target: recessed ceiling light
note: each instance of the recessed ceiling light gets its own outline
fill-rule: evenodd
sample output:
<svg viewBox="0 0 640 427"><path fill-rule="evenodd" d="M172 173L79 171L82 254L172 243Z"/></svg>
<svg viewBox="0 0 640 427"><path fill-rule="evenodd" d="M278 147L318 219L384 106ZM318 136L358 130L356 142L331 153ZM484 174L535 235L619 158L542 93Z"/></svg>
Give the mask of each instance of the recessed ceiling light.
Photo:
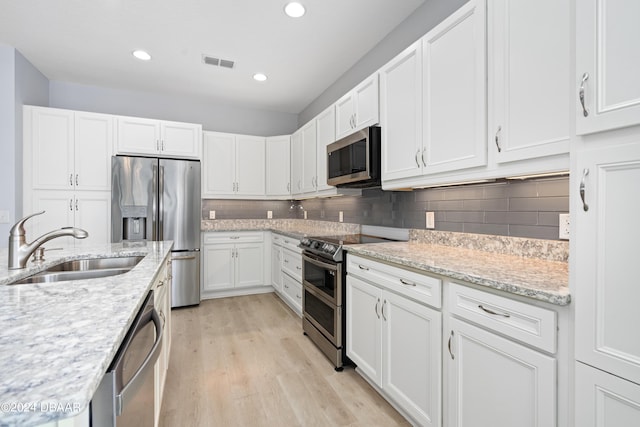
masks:
<svg viewBox="0 0 640 427"><path fill-rule="evenodd" d="M145 51L143 50L136 50L132 52L132 54L133 56L140 60L147 61L151 60L151 55Z"/></svg>
<svg viewBox="0 0 640 427"><path fill-rule="evenodd" d="M306 12L305 8L301 3L295 2L291 2L286 5L284 9L286 14L291 17L293 18L297 18L302 17L305 13Z"/></svg>
<svg viewBox="0 0 640 427"><path fill-rule="evenodd" d="M254 80L261 82L265 81L267 80L267 76L265 74L261 73L257 73L253 75Z"/></svg>

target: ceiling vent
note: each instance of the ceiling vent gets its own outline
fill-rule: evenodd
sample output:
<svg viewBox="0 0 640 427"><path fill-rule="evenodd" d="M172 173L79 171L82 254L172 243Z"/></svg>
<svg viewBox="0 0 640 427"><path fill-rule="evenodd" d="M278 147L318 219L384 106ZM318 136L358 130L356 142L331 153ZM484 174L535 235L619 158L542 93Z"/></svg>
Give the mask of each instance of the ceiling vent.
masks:
<svg viewBox="0 0 640 427"><path fill-rule="evenodd" d="M202 55L202 59L204 64L232 69L234 66L235 62L231 60L226 59L222 59L207 55Z"/></svg>

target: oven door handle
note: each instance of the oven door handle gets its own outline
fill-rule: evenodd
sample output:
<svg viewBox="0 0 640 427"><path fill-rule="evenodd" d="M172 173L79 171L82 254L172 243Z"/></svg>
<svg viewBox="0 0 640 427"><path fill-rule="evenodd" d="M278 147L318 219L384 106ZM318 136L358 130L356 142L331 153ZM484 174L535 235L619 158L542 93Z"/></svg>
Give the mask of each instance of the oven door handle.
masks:
<svg viewBox="0 0 640 427"><path fill-rule="evenodd" d="M337 266L334 264L327 263L320 260L314 257L312 257L305 253L304 252L302 256L303 260L304 260L309 262L319 267L320 267L333 271L337 271Z"/></svg>

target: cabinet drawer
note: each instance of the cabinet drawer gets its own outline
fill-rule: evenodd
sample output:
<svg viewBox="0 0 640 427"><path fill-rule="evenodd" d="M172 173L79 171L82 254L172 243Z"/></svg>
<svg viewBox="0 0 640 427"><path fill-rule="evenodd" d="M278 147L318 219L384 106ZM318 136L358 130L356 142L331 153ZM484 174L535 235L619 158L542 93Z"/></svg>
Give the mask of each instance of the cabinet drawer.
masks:
<svg viewBox="0 0 640 427"><path fill-rule="evenodd" d="M301 254L302 253L302 249L298 247L300 240L298 239L286 236L280 236L282 240L281 241L282 246L287 249L295 253Z"/></svg>
<svg viewBox="0 0 640 427"><path fill-rule="evenodd" d="M204 244L234 243L257 242L262 242L264 238L263 232L208 232L204 234L203 241Z"/></svg>
<svg viewBox="0 0 640 427"><path fill-rule="evenodd" d="M302 302L302 285L298 282L290 277L285 276L283 282L283 289L284 293L288 295L292 300L297 302L300 306Z"/></svg>
<svg viewBox="0 0 640 427"><path fill-rule="evenodd" d="M300 282L302 282L302 258L300 254L293 252L287 248L283 248L282 269L288 274Z"/></svg>
<svg viewBox="0 0 640 427"><path fill-rule="evenodd" d="M441 308L442 304L441 294L442 284L442 280L437 278L416 272L382 263L355 255L347 254L347 270L348 274L361 277L395 292L436 308Z"/></svg>
<svg viewBox="0 0 640 427"><path fill-rule="evenodd" d="M540 349L552 353L556 353L556 341L557 319L556 312L540 307L520 302L504 297L457 284L451 283L449 287L449 301L452 314L471 321L482 326Z"/></svg>

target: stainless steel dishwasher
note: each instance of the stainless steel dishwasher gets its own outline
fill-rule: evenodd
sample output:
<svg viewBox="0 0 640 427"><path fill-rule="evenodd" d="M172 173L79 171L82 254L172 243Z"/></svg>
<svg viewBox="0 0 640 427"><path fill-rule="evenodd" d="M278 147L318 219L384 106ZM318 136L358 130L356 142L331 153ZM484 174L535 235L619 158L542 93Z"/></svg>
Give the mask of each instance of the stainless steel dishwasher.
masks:
<svg viewBox="0 0 640 427"><path fill-rule="evenodd" d="M126 427L130 426L143 427L154 427L154 366L161 350L163 335L163 326L159 316L154 307L153 291L150 291L135 319L122 344L93 397L91 404L91 427Z"/></svg>

